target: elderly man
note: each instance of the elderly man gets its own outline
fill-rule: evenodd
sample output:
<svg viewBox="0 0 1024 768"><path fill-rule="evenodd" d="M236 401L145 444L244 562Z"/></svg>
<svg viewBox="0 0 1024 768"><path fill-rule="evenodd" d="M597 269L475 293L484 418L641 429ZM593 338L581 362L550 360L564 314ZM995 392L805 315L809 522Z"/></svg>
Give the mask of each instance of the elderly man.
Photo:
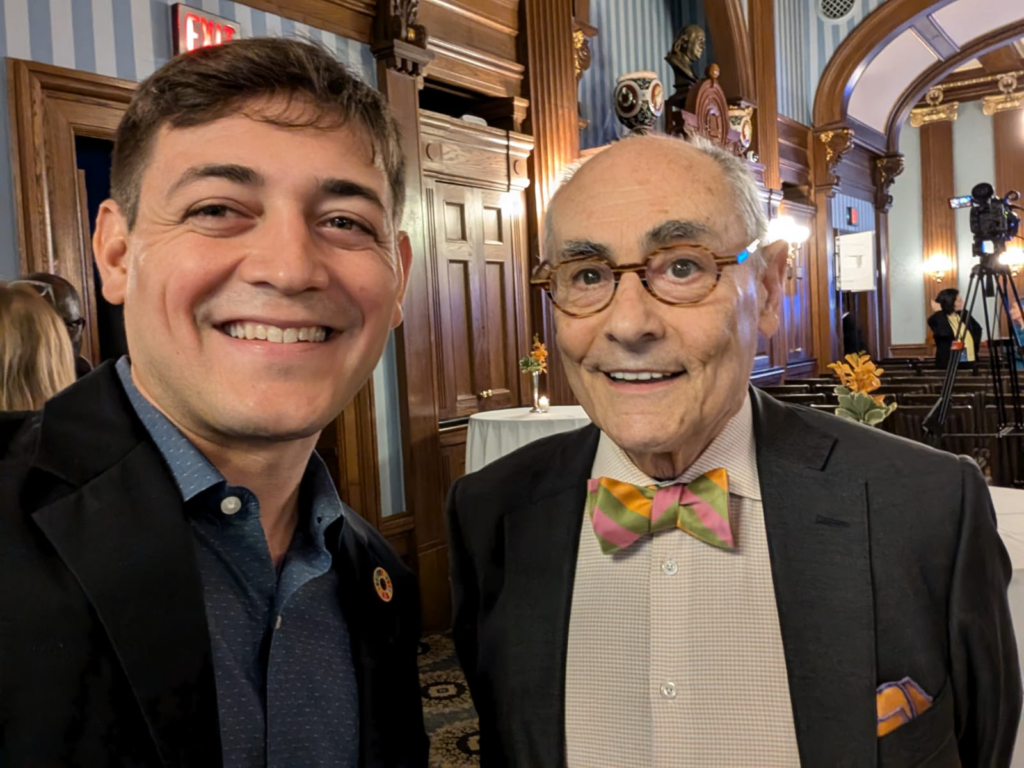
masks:
<svg viewBox="0 0 1024 768"><path fill-rule="evenodd" d="M112 198L101 205L93 245L107 301L124 305L129 357L103 366L48 403L41 415L0 419L0 764L7 766L426 766L427 757L416 661L419 608L416 582L382 538L339 499L325 465L313 451L319 434L365 384L402 315L401 304L412 252L399 228L405 191L397 128L381 96L318 47L296 41L251 39L179 56L140 85L118 129L112 167Z"/></svg>
<svg viewBox="0 0 1024 768"><path fill-rule="evenodd" d="M754 184L741 161L709 145L659 137L622 140L591 160L556 194L549 212L545 265L538 276L555 305L558 345L570 385L595 425L534 443L456 483L448 502L456 645L479 712L484 766L671 766L675 768L830 766L1007 765L1020 713L1020 677L1005 591L1011 574L985 484L975 464L834 417L778 402L748 387L758 336L778 330L785 245L761 246L767 228Z"/></svg>

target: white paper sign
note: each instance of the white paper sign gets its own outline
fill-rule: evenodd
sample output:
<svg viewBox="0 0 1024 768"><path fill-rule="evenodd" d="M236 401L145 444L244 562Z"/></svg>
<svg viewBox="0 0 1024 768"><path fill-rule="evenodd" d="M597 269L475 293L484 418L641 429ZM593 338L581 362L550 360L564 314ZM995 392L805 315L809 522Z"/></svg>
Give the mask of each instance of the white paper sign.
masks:
<svg viewBox="0 0 1024 768"><path fill-rule="evenodd" d="M875 232L864 232L841 235L837 238L836 247L838 254L838 285L840 291L862 292L875 290Z"/></svg>

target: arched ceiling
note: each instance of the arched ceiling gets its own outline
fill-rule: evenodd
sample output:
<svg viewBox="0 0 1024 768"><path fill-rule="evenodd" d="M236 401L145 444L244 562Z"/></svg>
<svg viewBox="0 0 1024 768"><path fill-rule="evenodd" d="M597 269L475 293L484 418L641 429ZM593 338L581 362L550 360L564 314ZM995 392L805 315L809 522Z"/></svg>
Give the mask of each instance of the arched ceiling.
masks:
<svg viewBox="0 0 1024 768"><path fill-rule="evenodd" d="M822 78L815 101L815 127L820 128L841 123L851 125L859 141L882 151L887 144L890 151L895 150L899 129L909 110L929 87L954 70L986 53L1024 36L1024 0L889 0L867 18L840 47Z"/></svg>

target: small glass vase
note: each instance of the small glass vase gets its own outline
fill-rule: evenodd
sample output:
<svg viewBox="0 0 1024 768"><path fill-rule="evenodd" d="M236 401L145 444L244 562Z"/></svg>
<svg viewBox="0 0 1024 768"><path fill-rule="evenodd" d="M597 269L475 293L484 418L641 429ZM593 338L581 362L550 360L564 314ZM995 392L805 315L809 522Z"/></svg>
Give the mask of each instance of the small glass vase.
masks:
<svg viewBox="0 0 1024 768"><path fill-rule="evenodd" d="M540 408L539 395L539 380L540 374L538 370L531 373L532 395L532 407L529 413L543 413L544 411Z"/></svg>

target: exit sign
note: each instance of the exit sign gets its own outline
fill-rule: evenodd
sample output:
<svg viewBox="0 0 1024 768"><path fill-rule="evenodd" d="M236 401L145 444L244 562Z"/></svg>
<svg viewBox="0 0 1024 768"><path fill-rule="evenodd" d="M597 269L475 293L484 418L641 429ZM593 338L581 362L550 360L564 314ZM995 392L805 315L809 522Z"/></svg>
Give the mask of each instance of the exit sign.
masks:
<svg viewBox="0 0 1024 768"><path fill-rule="evenodd" d="M241 36L240 24L199 9L193 8L181 3L175 3L172 10L174 31L173 40L174 53L191 52L199 49L218 45Z"/></svg>

